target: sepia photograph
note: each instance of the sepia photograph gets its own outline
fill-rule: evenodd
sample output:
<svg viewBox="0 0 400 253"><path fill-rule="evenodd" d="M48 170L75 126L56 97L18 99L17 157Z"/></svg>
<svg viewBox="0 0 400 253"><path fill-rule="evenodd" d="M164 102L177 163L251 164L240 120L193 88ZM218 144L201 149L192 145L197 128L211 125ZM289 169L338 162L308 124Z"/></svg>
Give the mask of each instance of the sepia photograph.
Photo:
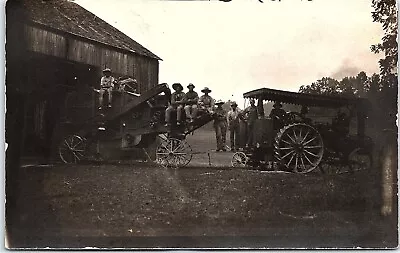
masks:
<svg viewBox="0 0 400 253"><path fill-rule="evenodd" d="M245 249L393 249L398 247L398 103L398 6L395 0L29 0L9 0L4 4L5 12L5 244L6 249L117 249L156 250L185 249L190 250Z"/></svg>

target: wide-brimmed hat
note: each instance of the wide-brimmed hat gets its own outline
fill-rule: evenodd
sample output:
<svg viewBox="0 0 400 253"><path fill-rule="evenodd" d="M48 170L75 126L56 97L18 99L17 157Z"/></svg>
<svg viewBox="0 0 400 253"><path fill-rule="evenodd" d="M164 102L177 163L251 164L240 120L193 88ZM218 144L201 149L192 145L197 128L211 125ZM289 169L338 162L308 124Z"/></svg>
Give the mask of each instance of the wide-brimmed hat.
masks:
<svg viewBox="0 0 400 253"><path fill-rule="evenodd" d="M218 100L217 100L215 104L217 105L226 103L220 99Z"/></svg>
<svg viewBox="0 0 400 253"><path fill-rule="evenodd" d="M102 71L105 72L110 72L111 74L111 69L110 68L106 68Z"/></svg>
<svg viewBox="0 0 400 253"><path fill-rule="evenodd" d="M231 107L236 106L237 107L238 106L236 102L231 102L231 106L230 104Z"/></svg>
<svg viewBox="0 0 400 253"><path fill-rule="evenodd" d="M274 103L273 107L275 108L280 107L281 109L282 105L280 102L275 102L277 103Z"/></svg>
<svg viewBox="0 0 400 253"><path fill-rule="evenodd" d="M173 86L171 87L175 90L178 88L176 87L180 87L183 91L183 86L179 83L175 83L171 85Z"/></svg>
<svg viewBox="0 0 400 253"><path fill-rule="evenodd" d="M206 92L211 93L211 90L207 87L206 87L202 89L201 92L206 93Z"/></svg>
<svg viewBox="0 0 400 253"><path fill-rule="evenodd" d="M191 83L189 83L189 86L188 84L187 88L191 87L195 88L195 85Z"/></svg>

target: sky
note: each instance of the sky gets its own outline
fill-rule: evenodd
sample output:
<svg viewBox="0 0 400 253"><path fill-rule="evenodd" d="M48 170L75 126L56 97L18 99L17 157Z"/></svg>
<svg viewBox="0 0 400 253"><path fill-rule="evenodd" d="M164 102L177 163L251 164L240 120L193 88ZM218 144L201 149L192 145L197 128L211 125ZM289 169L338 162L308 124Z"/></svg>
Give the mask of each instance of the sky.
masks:
<svg viewBox="0 0 400 253"><path fill-rule="evenodd" d="M264 0L264 4L254 0L233 0L227 3L215 0L207 1L117 0L74 0L80 5L112 25L163 59L160 63L159 81L168 83L181 82L185 88L190 82L196 85L196 90L200 93L201 88L208 86L212 91L211 95L216 99L233 100L243 104L242 96L244 92L264 87L292 91L297 91L301 85L306 85L326 76L338 79L364 71L369 75L379 71L378 61L381 56L370 53L370 46L379 42L383 34L380 24L372 22L371 11L371 0L284 0L278 1Z"/></svg>

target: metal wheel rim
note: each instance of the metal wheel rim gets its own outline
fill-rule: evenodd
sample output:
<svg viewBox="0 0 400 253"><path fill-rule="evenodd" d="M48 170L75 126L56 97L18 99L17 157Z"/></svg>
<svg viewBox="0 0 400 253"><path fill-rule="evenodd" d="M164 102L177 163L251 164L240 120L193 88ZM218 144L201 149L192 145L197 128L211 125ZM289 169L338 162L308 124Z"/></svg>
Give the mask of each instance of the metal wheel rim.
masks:
<svg viewBox="0 0 400 253"><path fill-rule="evenodd" d="M282 165L286 168L296 173L309 173L317 167L322 160L324 148L322 137L316 129L306 124L292 124L282 129L275 139L275 157L279 162Z"/></svg>
<svg viewBox="0 0 400 253"><path fill-rule="evenodd" d="M245 167L247 163L248 159L247 155L245 153L241 152L237 152L232 156L231 163L232 167Z"/></svg>
<svg viewBox="0 0 400 253"><path fill-rule="evenodd" d="M70 163L77 163L83 159L84 159L85 155L85 139L77 135L71 135L64 139L63 140L59 146L59 156L62 161L67 164Z"/></svg>
<svg viewBox="0 0 400 253"><path fill-rule="evenodd" d="M192 150L189 144L185 140L181 140L174 138L168 138L166 139L160 138L160 142L161 141L156 150L156 163L157 163L163 166L172 167L183 167L190 163L192 156Z"/></svg>

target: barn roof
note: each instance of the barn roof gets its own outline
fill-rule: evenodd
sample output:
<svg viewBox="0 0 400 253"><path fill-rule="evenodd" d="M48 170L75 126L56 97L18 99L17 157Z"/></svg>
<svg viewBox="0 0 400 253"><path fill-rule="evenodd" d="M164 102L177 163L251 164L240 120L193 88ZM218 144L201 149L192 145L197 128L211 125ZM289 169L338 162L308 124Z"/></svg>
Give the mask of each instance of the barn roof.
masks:
<svg viewBox="0 0 400 253"><path fill-rule="evenodd" d="M117 29L95 15L72 1L64 0L23 0L23 3L29 17L32 22L65 32L79 36L114 47L125 50L156 59L161 60L159 57L129 37Z"/></svg>

